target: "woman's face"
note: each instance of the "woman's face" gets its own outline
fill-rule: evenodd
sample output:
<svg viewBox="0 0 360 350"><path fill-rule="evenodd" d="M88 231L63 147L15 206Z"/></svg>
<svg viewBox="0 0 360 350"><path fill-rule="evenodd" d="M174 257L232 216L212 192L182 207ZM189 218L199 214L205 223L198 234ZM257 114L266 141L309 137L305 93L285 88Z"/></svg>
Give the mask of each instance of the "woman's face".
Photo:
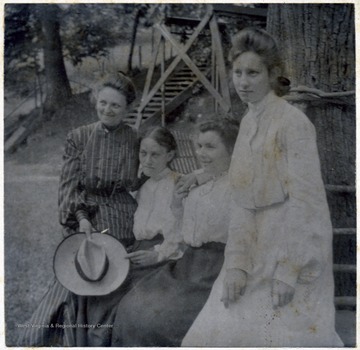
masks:
<svg viewBox="0 0 360 350"><path fill-rule="evenodd" d="M167 166L174 156L174 151L169 151L163 146L159 145L156 141L151 138L145 138L141 141L140 148L139 157L140 163L142 167L143 172L146 176L153 177L161 173Z"/></svg>
<svg viewBox="0 0 360 350"><path fill-rule="evenodd" d="M215 175L219 175L223 172L228 170L231 160L231 156L218 133L214 131L207 131L205 132L200 132L196 144L198 157L205 172Z"/></svg>
<svg viewBox="0 0 360 350"><path fill-rule="evenodd" d="M122 119L126 117L127 108L127 104L126 97L122 94L116 90L110 87L105 87L99 91L96 103L96 107L97 113L99 119L105 126L109 127L113 127L118 126Z"/></svg>
<svg viewBox="0 0 360 350"><path fill-rule="evenodd" d="M271 90L269 73L267 68L258 54L249 51L241 54L233 63L233 82L237 93L243 102L248 103L253 103L260 102Z"/></svg>

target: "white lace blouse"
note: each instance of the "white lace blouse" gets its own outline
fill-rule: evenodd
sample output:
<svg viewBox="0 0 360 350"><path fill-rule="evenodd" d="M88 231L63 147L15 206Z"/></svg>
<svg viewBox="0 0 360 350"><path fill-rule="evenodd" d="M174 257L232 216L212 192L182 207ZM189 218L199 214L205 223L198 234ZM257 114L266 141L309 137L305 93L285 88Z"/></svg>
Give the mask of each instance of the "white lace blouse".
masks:
<svg viewBox="0 0 360 350"><path fill-rule="evenodd" d="M170 208L176 180L179 175L167 168L156 178L149 178L138 191L137 196L138 206L134 218L134 235L137 240L149 240L160 234L164 237L164 242L160 245L155 246L155 250L159 252L159 260L170 259L175 259L179 258L180 254L174 247L179 241L175 228L176 220Z"/></svg>

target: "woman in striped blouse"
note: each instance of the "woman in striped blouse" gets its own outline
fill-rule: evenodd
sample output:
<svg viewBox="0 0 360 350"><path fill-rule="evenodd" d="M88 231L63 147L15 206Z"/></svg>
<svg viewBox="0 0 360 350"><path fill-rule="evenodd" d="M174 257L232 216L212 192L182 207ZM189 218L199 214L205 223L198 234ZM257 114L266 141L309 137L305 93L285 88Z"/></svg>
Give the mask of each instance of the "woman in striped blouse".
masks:
<svg viewBox="0 0 360 350"><path fill-rule="evenodd" d="M129 192L137 189L141 183L137 178L138 164L138 143L137 136L130 127L124 124L123 120L127 114L127 108L135 99L136 95L134 86L130 79L119 72L104 79L95 90L96 108L99 121L92 124L77 128L69 133L65 144L64 162L60 179L59 192L59 206L60 222L64 229L64 236L77 232L83 232L87 233L106 230L121 241L125 247L129 247L134 241L133 228L133 218L137 205L135 200ZM71 324L79 306L77 298L55 280L32 317L29 323L45 325L58 322L62 324ZM26 346L74 346L78 343L75 338L74 328L60 328L36 327L26 329L19 340L19 345Z"/></svg>

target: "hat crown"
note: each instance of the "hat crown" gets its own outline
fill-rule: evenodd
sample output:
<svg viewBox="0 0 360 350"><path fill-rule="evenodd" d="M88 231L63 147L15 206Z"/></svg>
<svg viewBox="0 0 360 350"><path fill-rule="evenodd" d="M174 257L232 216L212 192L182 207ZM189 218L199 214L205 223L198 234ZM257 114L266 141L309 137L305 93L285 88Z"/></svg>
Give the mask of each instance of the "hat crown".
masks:
<svg viewBox="0 0 360 350"><path fill-rule="evenodd" d="M120 241L115 237L109 234L97 232L92 232L88 241L84 243L87 235L84 233L75 233L67 237L60 243L55 252L53 266L55 275L60 284L65 288L77 295L86 296L98 296L107 295L117 289L126 279L129 269L130 263L126 256L126 250ZM104 264L104 256L106 257Z"/></svg>
<svg viewBox="0 0 360 350"><path fill-rule="evenodd" d="M109 265L109 261L104 247L98 243L94 242L91 238L86 238L81 244L76 254L75 259L75 263L76 269L79 274L85 281L94 282L100 281L105 275L108 269Z"/></svg>

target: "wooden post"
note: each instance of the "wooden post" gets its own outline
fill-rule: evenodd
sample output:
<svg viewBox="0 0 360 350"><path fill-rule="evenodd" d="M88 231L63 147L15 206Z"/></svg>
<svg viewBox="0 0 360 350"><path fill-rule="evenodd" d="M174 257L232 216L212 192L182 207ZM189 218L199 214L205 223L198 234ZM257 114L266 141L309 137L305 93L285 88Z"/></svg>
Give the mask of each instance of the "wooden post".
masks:
<svg viewBox="0 0 360 350"><path fill-rule="evenodd" d="M139 52L138 50L139 58L139 68L141 71L142 67L142 47L140 44L138 48Z"/></svg>
<svg viewBox="0 0 360 350"><path fill-rule="evenodd" d="M229 88L228 84L228 80L223 53L223 49L221 43L221 37L215 15L210 21L209 25L210 25L211 34L213 39L215 55L216 57L216 64L218 77L220 84L221 94L226 102L229 106L231 112L231 101Z"/></svg>
<svg viewBox="0 0 360 350"><path fill-rule="evenodd" d="M165 80L161 86L161 124L164 128L165 125ZM161 68L161 75L163 75L165 71L165 40L162 36L162 49Z"/></svg>
<svg viewBox="0 0 360 350"><path fill-rule="evenodd" d="M153 55L154 47L154 38L155 30L153 26L152 28L151 43L151 52Z"/></svg>

